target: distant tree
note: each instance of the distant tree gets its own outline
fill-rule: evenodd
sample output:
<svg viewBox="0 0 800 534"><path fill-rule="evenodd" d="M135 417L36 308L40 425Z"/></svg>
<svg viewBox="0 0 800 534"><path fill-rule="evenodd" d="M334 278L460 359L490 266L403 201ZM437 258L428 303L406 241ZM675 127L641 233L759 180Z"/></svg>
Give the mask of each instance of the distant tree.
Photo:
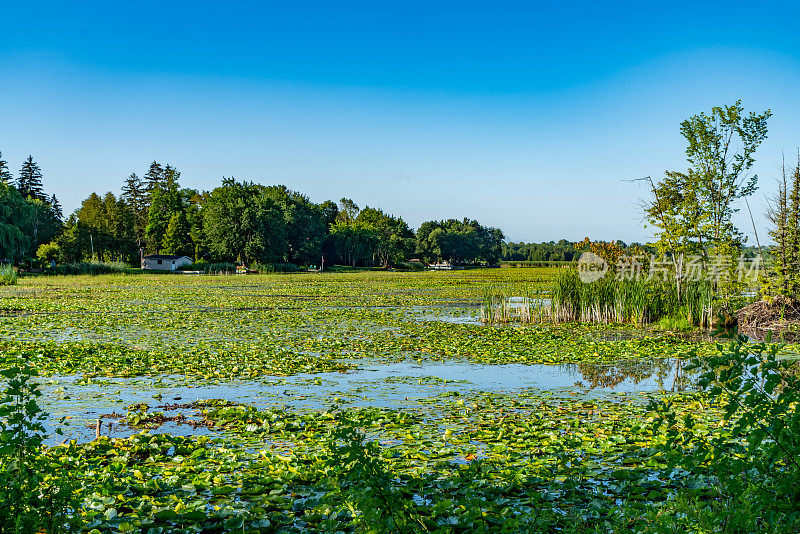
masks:
<svg viewBox="0 0 800 534"><path fill-rule="evenodd" d="M373 263L384 267L408 259L414 251L415 245L415 238L414 234L402 218L385 214L382 210L366 207L357 216L356 221L368 225L378 238L372 253Z"/></svg>
<svg viewBox="0 0 800 534"><path fill-rule="evenodd" d="M158 186L153 190L148 213L147 225L145 229L145 235L147 242L147 248L150 253L159 253L163 247L163 240L169 223L174 214L184 210L180 193L176 187L164 187Z"/></svg>
<svg viewBox="0 0 800 534"><path fill-rule="evenodd" d="M460 221L453 219L445 221L428 221L423 223L417 232L416 251L426 262L441 259L447 260L452 263L474 263L482 261L491 264L497 263L501 256L504 237L501 230L482 226L477 221L466 219Z"/></svg>
<svg viewBox="0 0 800 534"><path fill-rule="evenodd" d="M360 210L359 206L352 200L347 198L341 198L340 201L337 217L337 222L342 222L346 224L352 223L356 218Z"/></svg>
<svg viewBox="0 0 800 534"><path fill-rule="evenodd" d="M168 164L163 168L163 185L167 188L179 188L179 181L181 173L175 168Z"/></svg>
<svg viewBox="0 0 800 534"><path fill-rule="evenodd" d="M7 161L2 159L2 152L0 152L0 182L6 184L11 185L13 180L13 176L9 170L8 166Z"/></svg>
<svg viewBox="0 0 800 534"><path fill-rule="evenodd" d="M54 193L48 202L54 215L59 221L63 221L64 215L63 217L63 212L62 207Z"/></svg>
<svg viewBox="0 0 800 534"><path fill-rule="evenodd" d="M380 237L372 226L364 222L354 221L349 224L341 220L334 224L331 230L331 237L341 260L348 265L354 266L358 264L369 265L373 256L373 251L377 248L380 241Z"/></svg>
<svg viewBox="0 0 800 534"><path fill-rule="evenodd" d="M131 210L134 216L134 231L137 240L137 244L141 247L145 242L145 232L147 224L149 205L149 197L146 185L134 172L126 179L122 189L122 193L121 197L127 204Z"/></svg>
<svg viewBox="0 0 800 534"><path fill-rule="evenodd" d="M289 190L283 185L266 187L262 189L263 194L274 200L283 212L286 231L286 261L293 263L308 265L319 261L327 231L323 213L319 206L313 203L305 196L297 192Z"/></svg>
<svg viewBox="0 0 800 534"><path fill-rule="evenodd" d="M0 258L12 261L26 253L32 241L27 231L33 216L33 208L30 203L25 201L15 188L4 182L0 182Z"/></svg>
<svg viewBox="0 0 800 534"><path fill-rule="evenodd" d="M48 264L53 261L58 261L61 257L61 249L57 242L48 242L50 243L45 243L39 246L37 250L37 256L41 262Z"/></svg>
<svg viewBox="0 0 800 534"><path fill-rule="evenodd" d="M795 168L788 169L784 161L782 167L782 176L778 183L778 192L767 215L771 225L769 233L773 240L772 255L773 260L765 282L765 293L772 295L782 295L797 300L800 296L800 266L798 262L800 258L800 153ZM790 177L787 181L787 169L790 173Z"/></svg>
<svg viewBox="0 0 800 534"><path fill-rule="evenodd" d="M207 239L205 234L203 209L208 196L206 192L201 193L195 190L185 189L180 192L184 198L185 211L187 222L189 226L189 233L193 246L193 252L194 258L198 261L205 258L208 254Z"/></svg>
<svg viewBox="0 0 800 534"><path fill-rule="evenodd" d="M56 240L61 250L61 257L66 261L80 261L94 258L102 260L135 262L138 255L138 249L134 229L134 215L127 202L109 192L102 197L94 193L82 202L81 207L67 220L65 230Z"/></svg>
<svg viewBox="0 0 800 534"><path fill-rule="evenodd" d="M174 213L170 219L166 230L162 247L165 254L193 256L194 248L190 234L190 230L186 215L182 210Z"/></svg>
<svg viewBox="0 0 800 534"><path fill-rule="evenodd" d="M23 164L18 176L16 187L23 198L31 197L29 198L45 201L47 198L44 193L42 181L42 173L37 163L33 161L31 154Z"/></svg>
<svg viewBox="0 0 800 534"><path fill-rule="evenodd" d="M165 170L160 163L153 161L150 165L148 172L144 176L145 189L149 197L157 188L166 182Z"/></svg>
<svg viewBox="0 0 800 534"><path fill-rule="evenodd" d="M248 182L238 182L231 178L223 180L222 185L214 189L209 195L203 206L203 225L208 248L217 259L239 261L249 263L256 262L261 263L282 262L286 257L286 226L283 211L271 195L265 194L263 187Z"/></svg>
<svg viewBox="0 0 800 534"><path fill-rule="evenodd" d="M326 231L328 231L332 225L336 222L337 217L339 213L339 209L336 203L330 200L328 200L319 205L322 212L323 221L325 222Z"/></svg>
<svg viewBox="0 0 800 534"><path fill-rule="evenodd" d="M33 253L43 243L51 242L61 231L63 227L62 221L56 217L52 207L49 203L42 200L29 197L27 201L31 208L31 217L27 226L24 228L31 241L31 250L28 252Z"/></svg>

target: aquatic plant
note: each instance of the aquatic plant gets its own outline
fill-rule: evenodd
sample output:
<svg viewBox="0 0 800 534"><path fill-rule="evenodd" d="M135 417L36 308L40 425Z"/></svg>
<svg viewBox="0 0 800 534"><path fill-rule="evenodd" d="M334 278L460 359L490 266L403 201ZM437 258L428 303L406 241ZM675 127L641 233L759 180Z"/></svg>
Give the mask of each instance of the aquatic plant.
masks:
<svg viewBox="0 0 800 534"><path fill-rule="evenodd" d="M680 299L672 286L661 282L636 279L618 279L608 276L590 283L584 283L573 269L563 269L556 278L548 300L534 298L529 301L531 305L521 313L517 313L515 318L521 322L547 322L562 323L571 322L605 324L617 323L646 324L671 316L685 316L693 325L710 326L713 311L713 288L707 282L689 282L683 295ZM490 287L485 291L482 312L484 323L504 323L509 321L508 307L509 299L505 293Z"/></svg>
<svg viewBox="0 0 800 534"><path fill-rule="evenodd" d="M7 264L2 264L0 267L0 286L4 286L15 285L18 279L18 274L17 270L14 266Z"/></svg>

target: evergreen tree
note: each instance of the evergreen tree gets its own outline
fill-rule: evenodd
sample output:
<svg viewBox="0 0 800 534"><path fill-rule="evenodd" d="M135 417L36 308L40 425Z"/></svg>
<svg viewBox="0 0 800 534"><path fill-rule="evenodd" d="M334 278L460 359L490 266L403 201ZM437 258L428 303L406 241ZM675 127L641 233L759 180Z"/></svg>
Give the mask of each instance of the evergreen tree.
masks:
<svg viewBox="0 0 800 534"><path fill-rule="evenodd" d="M167 188L179 188L179 184L180 172L175 168L168 164L163 168L163 185Z"/></svg>
<svg viewBox="0 0 800 534"><path fill-rule="evenodd" d="M146 191L145 186L141 179L133 172L125 181L125 184L122 188L122 198L134 212L140 211L146 207Z"/></svg>
<svg viewBox="0 0 800 534"><path fill-rule="evenodd" d="M787 181L787 168L784 162L782 170L782 176L778 183L778 191L773 204L767 215L772 225L769 234L773 239L775 244L772 251L773 260L765 289L768 293L782 295L797 300L800 293L800 270L797 265L800 257L800 153L796 166L790 170L791 178Z"/></svg>
<svg viewBox="0 0 800 534"><path fill-rule="evenodd" d="M44 193L42 182L42 173L37 163L33 161L32 157L30 154L28 159L24 162L17 179L17 189L23 198L29 198L47 201L47 198Z"/></svg>
<svg viewBox="0 0 800 534"><path fill-rule="evenodd" d="M153 192L148 213L147 225L145 229L145 235L147 242L147 248L150 253L158 253L162 251L164 238L167 228L172 217L176 212L183 211L183 206L180 192L175 188L167 188L157 187Z"/></svg>
<svg viewBox="0 0 800 534"><path fill-rule="evenodd" d="M164 253L168 254L192 256L194 248L190 234L190 228L184 211L178 211L171 216L166 230L162 247Z"/></svg>
<svg viewBox="0 0 800 534"><path fill-rule="evenodd" d="M138 243L143 243L145 236L145 230L147 223L149 205L148 198L148 193L144 183L134 172L125 180L125 184L122 189L123 193L121 197L129 207L134 216L134 229Z"/></svg>
<svg viewBox="0 0 800 534"><path fill-rule="evenodd" d="M144 176L145 187L148 197L152 195L154 190L163 184L166 180L165 171L161 164L153 160L148 171Z"/></svg>
<svg viewBox="0 0 800 534"><path fill-rule="evenodd" d="M13 177L11 173L8 168L7 162L2 159L2 152L0 152L0 182L11 185Z"/></svg>
<svg viewBox="0 0 800 534"><path fill-rule="evenodd" d="M63 221L63 212L62 207L54 193L50 198L49 203L54 217L58 219L59 221Z"/></svg>

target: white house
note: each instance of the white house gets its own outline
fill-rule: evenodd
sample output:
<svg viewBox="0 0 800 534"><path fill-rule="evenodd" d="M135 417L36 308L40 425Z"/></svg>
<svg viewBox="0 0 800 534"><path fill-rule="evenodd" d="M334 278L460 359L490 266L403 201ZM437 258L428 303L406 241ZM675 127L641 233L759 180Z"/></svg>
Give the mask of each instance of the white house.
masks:
<svg viewBox="0 0 800 534"><path fill-rule="evenodd" d="M188 265L193 263L192 259L188 256L168 255L162 255L155 254L151 255L146 255L142 257L141 269L146 270L162 270L173 271L184 265Z"/></svg>

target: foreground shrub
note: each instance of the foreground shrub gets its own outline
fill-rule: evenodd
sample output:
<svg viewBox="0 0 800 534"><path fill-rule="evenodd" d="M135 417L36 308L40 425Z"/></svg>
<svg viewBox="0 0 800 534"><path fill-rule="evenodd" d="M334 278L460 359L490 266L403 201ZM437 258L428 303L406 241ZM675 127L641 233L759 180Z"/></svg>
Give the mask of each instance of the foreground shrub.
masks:
<svg viewBox="0 0 800 534"><path fill-rule="evenodd" d="M666 429L667 437L663 450L670 460L670 467L706 477L713 499L702 505L726 512L707 516L715 520L714 530L722 532L797 532L800 527L800 447L800 383L796 361L777 358L780 345L749 345L745 336L726 334L730 340L727 346L718 345L719 355L703 359L695 358L686 371L696 369L701 372L698 384L712 399L720 403L724 409L719 428L708 430L691 413L679 418L670 404L660 401L650 406L659 414L654 430Z"/></svg>
<svg viewBox="0 0 800 534"><path fill-rule="evenodd" d="M70 477L74 475L75 469L45 456L43 443L46 436L43 422L47 416L37 404L36 399L41 396L40 388L32 379L37 375L36 371L26 367L11 367L0 372L0 376L8 380L8 385L0 401L0 504L0 534L25 534L42 531L52 533L66 531L71 523L70 512L77 510L78 504L73 494L74 487Z"/></svg>

